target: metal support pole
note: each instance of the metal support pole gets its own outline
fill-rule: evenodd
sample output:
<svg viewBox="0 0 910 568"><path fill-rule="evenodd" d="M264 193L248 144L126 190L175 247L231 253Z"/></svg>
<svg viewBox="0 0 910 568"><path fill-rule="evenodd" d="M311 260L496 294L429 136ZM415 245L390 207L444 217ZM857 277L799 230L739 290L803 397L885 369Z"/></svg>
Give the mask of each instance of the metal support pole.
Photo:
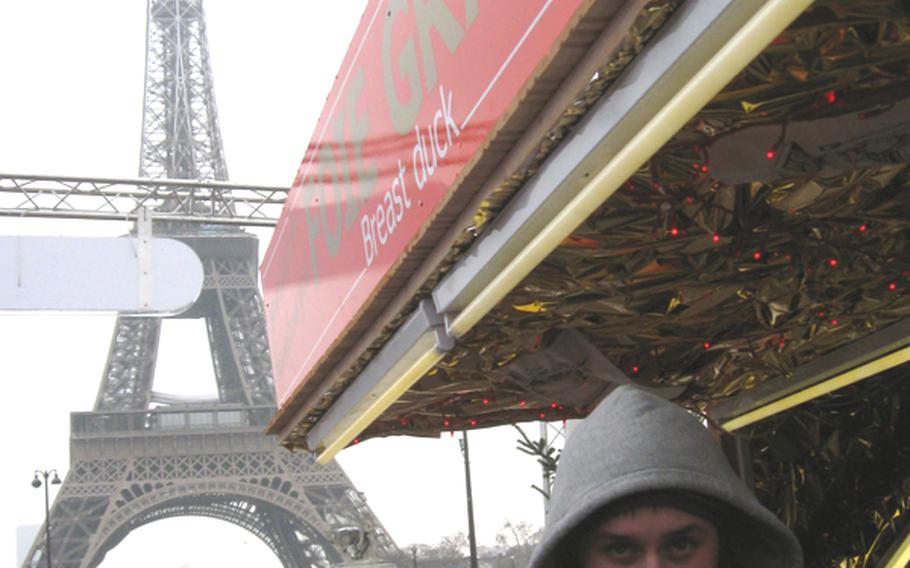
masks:
<svg viewBox="0 0 910 568"><path fill-rule="evenodd" d="M547 466L545 462L541 461L542 481L541 486L543 490L542 499L543 499L544 519L548 513L549 507L549 500L551 493L551 480L547 470ZM540 422L540 435L543 449L549 448L549 443L547 426L547 422Z"/></svg>
<svg viewBox="0 0 910 568"><path fill-rule="evenodd" d="M466 496L468 519L468 532L470 555L470 568L478 568L478 564L476 543L473 510L473 503L470 470L470 461L467 431L463 430L460 445L463 456L465 469Z"/></svg>
<svg viewBox="0 0 910 568"><path fill-rule="evenodd" d="M732 434L724 434L721 438L721 447L736 472L742 481L754 492L754 479L752 457L748 439L744 436L734 433Z"/></svg>
<svg viewBox="0 0 910 568"><path fill-rule="evenodd" d="M51 568L51 547L50 538L49 515L49 490L47 480L47 473L45 473L45 481L44 485L45 499L45 529L46 551L46 564L47 568Z"/></svg>
<svg viewBox="0 0 910 568"><path fill-rule="evenodd" d="M61 482L55 469L49 470L35 470L35 477L32 482L32 486L36 488L40 487L42 483L38 476L43 477L43 481L45 497L45 546L46 568L52 568L51 552L50 529L49 500L49 484L60 484ZM49 483L48 479L52 473L55 476Z"/></svg>
<svg viewBox="0 0 910 568"><path fill-rule="evenodd" d="M151 307L152 293L152 211L150 207L144 206L140 208L136 226L137 239L138 295L139 311L150 311Z"/></svg>

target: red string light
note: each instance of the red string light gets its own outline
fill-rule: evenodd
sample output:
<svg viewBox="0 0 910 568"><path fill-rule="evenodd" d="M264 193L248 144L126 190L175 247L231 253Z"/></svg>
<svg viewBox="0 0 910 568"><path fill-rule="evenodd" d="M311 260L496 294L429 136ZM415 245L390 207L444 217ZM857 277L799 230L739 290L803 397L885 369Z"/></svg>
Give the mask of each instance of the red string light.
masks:
<svg viewBox="0 0 910 568"><path fill-rule="evenodd" d="M673 237L677 237L679 234L679 229L676 227L672 227L670 231L670 232Z"/></svg>
<svg viewBox="0 0 910 568"><path fill-rule="evenodd" d="M469 424L473 427L477 426L477 421L474 419L470 419Z"/></svg>
<svg viewBox="0 0 910 568"><path fill-rule="evenodd" d="M759 261L762 259L762 254L760 251L756 251L753 255L754 260Z"/></svg>
<svg viewBox="0 0 910 568"><path fill-rule="evenodd" d="M712 344L708 341L705 341L703 344L705 350L710 349L711 345Z"/></svg>
<svg viewBox="0 0 910 568"><path fill-rule="evenodd" d="M482 404L486 406L487 405L489 405L490 400L488 398L484 398L483 400L482 398Z"/></svg>
<svg viewBox="0 0 910 568"><path fill-rule="evenodd" d="M776 156L776 152L773 150L768 150L765 155L767 160L773 160Z"/></svg>
<svg viewBox="0 0 910 568"><path fill-rule="evenodd" d="M831 322L832 327L837 327L839 323L837 319L832 319Z"/></svg>
<svg viewBox="0 0 910 568"><path fill-rule="evenodd" d="M446 418L443 422L443 426L447 428L450 426L450 421L447 419Z"/></svg>
<svg viewBox="0 0 910 568"><path fill-rule="evenodd" d="M704 164L705 165L702 165L700 170L703 174L707 174L709 170L709 169L708 165Z"/></svg>
<svg viewBox="0 0 910 568"><path fill-rule="evenodd" d="M633 366L632 369L633 374L637 374L639 372L640 368L637 366Z"/></svg>
<svg viewBox="0 0 910 568"><path fill-rule="evenodd" d="M867 231L867 225L863 224L861 225L860 225L858 229L860 233L863 233Z"/></svg>
<svg viewBox="0 0 910 568"><path fill-rule="evenodd" d="M892 283L889 283L888 287L890 291L895 291L897 287L895 282L890 282Z"/></svg>
<svg viewBox="0 0 910 568"><path fill-rule="evenodd" d="M837 100L837 96L835 91L834 90L830 90L825 93L825 99L828 104L834 104Z"/></svg>
<svg viewBox="0 0 910 568"><path fill-rule="evenodd" d="M720 241L720 237L718 233L714 233L712 236L712 242L716 244L718 244Z"/></svg>
<svg viewBox="0 0 910 568"><path fill-rule="evenodd" d="M359 444L359 438L354 438L353 443L354 445Z"/></svg>
<svg viewBox="0 0 910 568"><path fill-rule="evenodd" d="M557 409L558 407L557 403L555 401L551 403L550 407L553 409Z"/></svg>
<svg viewBox="0 0 910 568"><path fill-rule="evenodd" d="M519 406L521 407L525 407L527 403L526 400L520 400L519 402Z"/></svg>
<svg viewBox="0 0 910 568"><path fill-rule="evenodd" d="M833 268L837 267L838 263L838 260L835 258L830 258L828 261L829 266Z"/></svg>
<svg viewBox="0 0 910 568"><path fill-rule="evenodd" d="M541 420L545 419L545 414L544 412L540 412L538 415Z"/></svg>

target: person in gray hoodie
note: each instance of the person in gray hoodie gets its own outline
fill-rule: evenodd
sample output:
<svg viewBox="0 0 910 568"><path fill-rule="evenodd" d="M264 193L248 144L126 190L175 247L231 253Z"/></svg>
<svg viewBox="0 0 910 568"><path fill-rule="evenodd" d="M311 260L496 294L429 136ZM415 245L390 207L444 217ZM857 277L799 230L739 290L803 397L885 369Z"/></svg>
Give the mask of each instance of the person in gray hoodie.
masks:
<svg viewBox="0 0 910 568"><path fill-rule="evenodd" d="M799 568L803 566L801 546L795 536L777 517L760 504L744 483L737 477L713 435L696 416L674 404L632 386L620 386L604 399L595 410L572 430L561 455L542 539L533 555L528 568L611 568L615 566L658 568Z"/></svg>

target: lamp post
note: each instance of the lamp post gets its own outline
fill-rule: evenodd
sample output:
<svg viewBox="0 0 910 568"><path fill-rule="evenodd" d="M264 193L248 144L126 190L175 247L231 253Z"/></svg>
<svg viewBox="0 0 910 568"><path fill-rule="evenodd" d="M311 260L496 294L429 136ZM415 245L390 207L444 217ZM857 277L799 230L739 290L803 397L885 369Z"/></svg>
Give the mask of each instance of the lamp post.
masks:
<svg viewBox="0 0 910 568"><path fill-rule="evenodd" d="M43 483L45 490L45 537L46 559L46 568L51 568L51 555L49 507L49 484L60 485L61 481L55 468L50 470L36 470L34 480L30 483L34 488L38 488L42 486L41 476L44 479ZM53 477L49 482L48 478L53 473Z"/></svg>
<svg viewBox="0 0 910 568"><path fill-rule="evenodd" d="M470 560L470 568L478 568L478 563L473 512L473 501L470 470L470 461L467 430L462 430L462 438L459 442L460 448L463 455L465 469L466 497L468 520L468 531Z"/></svg>

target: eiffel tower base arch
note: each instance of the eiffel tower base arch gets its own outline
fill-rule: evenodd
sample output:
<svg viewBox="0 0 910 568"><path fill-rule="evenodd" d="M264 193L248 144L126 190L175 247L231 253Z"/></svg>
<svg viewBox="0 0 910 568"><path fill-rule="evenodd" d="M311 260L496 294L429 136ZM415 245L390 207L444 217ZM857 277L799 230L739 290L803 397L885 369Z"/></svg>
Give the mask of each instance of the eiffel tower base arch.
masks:
<svg viewBox="0 0 910 568"><path fill-rule="evenodd" d="M205 409L99 413L72 413L72 464L50 512L52 564L59 568L94 568L102 562L106 554L135 529L158 520L182 516L198 516L223 520L244 528L262 540L286 568L322 568L370 558L377 560L394 552L394 546L342 469L335 462L320 467L309 453L291 453L261 433L260 417L268 415L250 408L229 409L222 406ZM44 566L44 539L36 539L23 567ZM198 420L208 411L213 423L199 431L169 430L168 426ZM220 417L236 423L231 425L214 423Z"/></svg>

